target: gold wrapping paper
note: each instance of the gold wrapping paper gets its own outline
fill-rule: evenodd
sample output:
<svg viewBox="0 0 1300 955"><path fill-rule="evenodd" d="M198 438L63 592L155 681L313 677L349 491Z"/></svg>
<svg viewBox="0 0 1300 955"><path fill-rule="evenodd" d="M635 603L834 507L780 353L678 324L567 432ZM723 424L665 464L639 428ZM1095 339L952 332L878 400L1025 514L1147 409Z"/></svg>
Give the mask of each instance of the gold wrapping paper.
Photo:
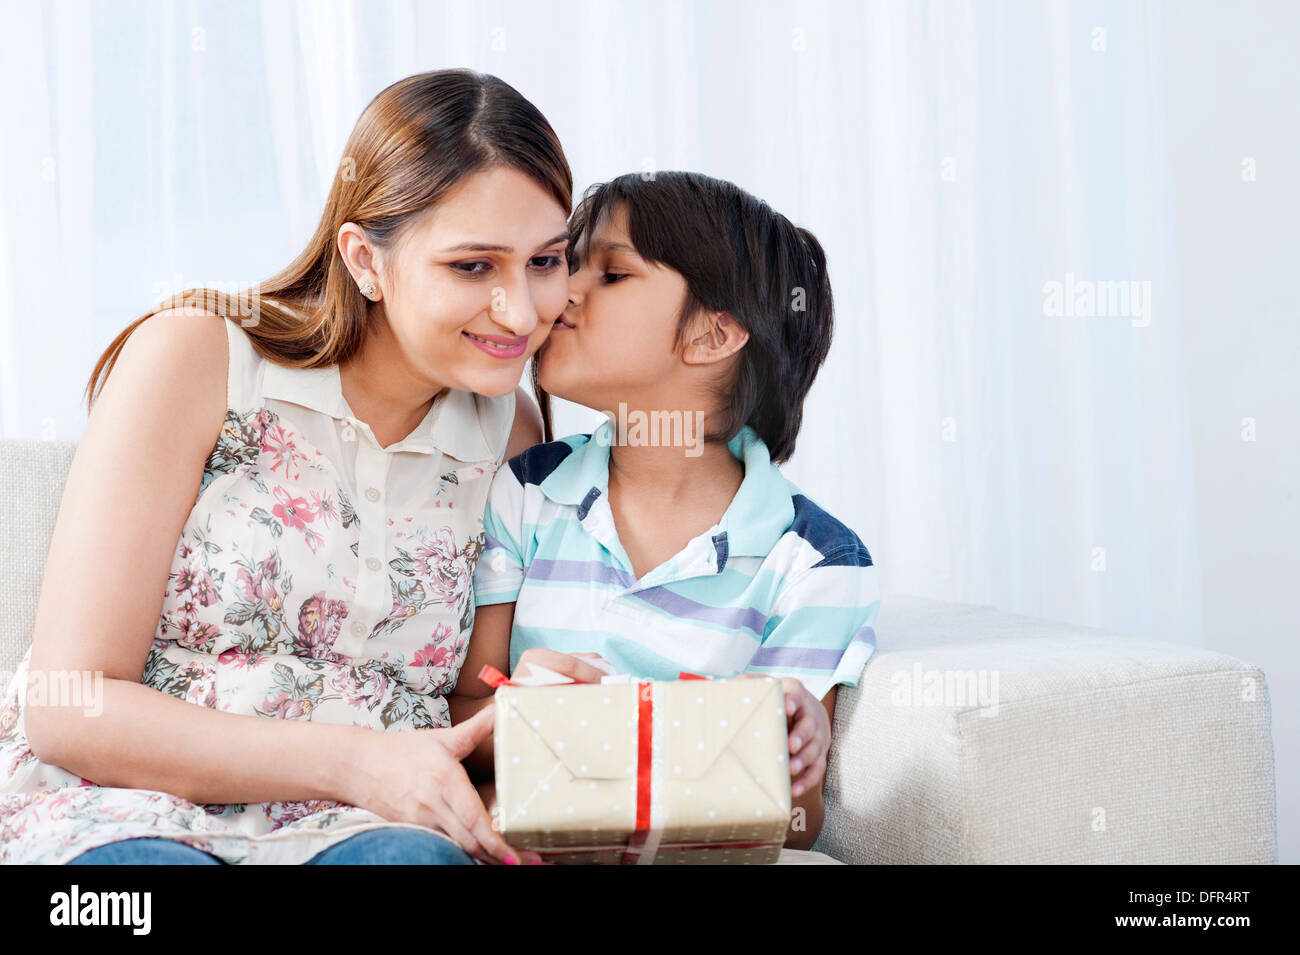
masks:
<svg viewBox="0 0 1300 955"><path fill-rule="evenodd" d="M513 846L540 852L545 860L560 863L621 863L631 859L658 864L775 863L790 820L791 805L784 698L779 680L764 678L499 687L495 696L495 773L500 831ZM632 842L646 846L627 859L624 852L637 827L640 691L651 693L650 830ZM744 844L768 842L776 845L746 848Z"/></svg>

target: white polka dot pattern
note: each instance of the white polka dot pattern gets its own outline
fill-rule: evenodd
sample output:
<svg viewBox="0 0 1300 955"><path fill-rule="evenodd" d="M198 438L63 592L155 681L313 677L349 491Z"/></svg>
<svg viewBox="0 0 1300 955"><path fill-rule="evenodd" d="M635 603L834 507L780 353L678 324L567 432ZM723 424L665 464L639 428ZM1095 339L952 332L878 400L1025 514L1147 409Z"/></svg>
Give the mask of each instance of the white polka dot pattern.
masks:
<svg viewBox="0 0 1300 955"><path fill-rule="evenodd" d="M624 861L624 849L636 828L638 793L638 683L566 685L562 695L553 687L502 687L496 694L495 754L501 830L512 846L539 851L548 861L578 864L617 864ZM790 817L785 710L780 682L772 678L665 682L655 684L656 753L666 767L655 802L662 807L663 829L653 861L657 864L765 864L777 861ZM768 771L778 763L782 772Z"/></svg>

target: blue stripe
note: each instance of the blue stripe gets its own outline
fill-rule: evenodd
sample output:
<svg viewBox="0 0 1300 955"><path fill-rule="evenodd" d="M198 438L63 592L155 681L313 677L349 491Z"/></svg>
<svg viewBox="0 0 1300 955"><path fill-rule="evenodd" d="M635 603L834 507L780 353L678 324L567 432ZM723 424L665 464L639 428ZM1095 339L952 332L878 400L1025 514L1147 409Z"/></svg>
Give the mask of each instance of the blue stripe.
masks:
<svg viewBox="0 0 1300 955"><path fill-rule="evenodd" d="M637 592L631 595L675 617L702 621L732 629L747 628L761 639L768 618L758 610L748 607L715 607L698 602L660 586Z"/></svg>
<svg viewBox="0 0 1300 955"><path fill-rule="evenodd" d="M572 446L564 441L554 441L549 443L533 446L508 461L510 468L521 485L533 484L538 485L549 476L572 451Z"/></svg>
<svg viewBox="0 0 1300 955"><path fill-rule="evenodd" d="M578 521L584 521L597 498L599 497L601 492L598 487L592 487L587 493L577 509L576 514Z"/></svg>
<svg viewBox="0 0 1300 955"><path fill-rule="evenodd" d="M872 566L872 559L866 547L854 532L804 495L795 493L792 497L795 516L789 530L795 532L822 555L821 561L814 567L833 566Z"/></svg>
<svg viewBox="0 0 1300 955"><path fill-rule="evenodd" d="M528 567L526 576L529 581L553 581L616 584L623 587L631 587L636 581L635 577L619 569L595 561L535 559Z"/></svg>
<svg viewBox="0 0 1300 955"><path fill-rule="evenodd" d="M790 667L828 671L834 670L845 651L833 649L818 649L799 647L760 647L755 653L750 665L758 667Z"/></svg>
<svg viewBox="0 0 1300 955"><path fill-rule="evenodd" d="M714 545L717 559L717 573L721 574L727 562L729 549L727 532L726 531L712 537L712 541Z"/></svg>
<svg viewBox="0 0 1300 955"><path fill-rule="evenodd" d="M775 667L780 666L831 671L835 670L841 659L856 643L875 647L875 633L873 627L865 626L858 631L845 649L822 649L793 646L769 647L760 647L756 652L751 662L751 666Z"/></svg>

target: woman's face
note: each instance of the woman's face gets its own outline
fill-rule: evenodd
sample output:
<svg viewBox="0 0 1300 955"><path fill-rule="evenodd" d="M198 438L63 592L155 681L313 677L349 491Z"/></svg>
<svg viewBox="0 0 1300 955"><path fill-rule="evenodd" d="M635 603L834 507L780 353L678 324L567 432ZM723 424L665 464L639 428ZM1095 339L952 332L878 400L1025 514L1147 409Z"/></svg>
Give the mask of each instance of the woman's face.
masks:
<svg viewBox="0 0 1300 955"><path fill-rule="evenodd" d="M525 363L546 338L567 303L568 271L566 256L568 211L534 180L514 169L496 167L470 175L447 194L399 245L395 258L378 269L385 320L412 375L433 385L493 396L508 394L519 384Z"/></svg>
<svg viewBox="0 0 1300 955"><path fill-rule="evenodd" d="M568 278L570 304L556 320L551 335L539 354L539 379L545 391L600 411L618 412L618 402L627 402L628 410L657 411L652 395L670 395L683 367L674 347L679 314L686 297L687 283L676 270L646 262L635 252L628 234L625 209L620 205L594 224L581 266Z"/></svg>

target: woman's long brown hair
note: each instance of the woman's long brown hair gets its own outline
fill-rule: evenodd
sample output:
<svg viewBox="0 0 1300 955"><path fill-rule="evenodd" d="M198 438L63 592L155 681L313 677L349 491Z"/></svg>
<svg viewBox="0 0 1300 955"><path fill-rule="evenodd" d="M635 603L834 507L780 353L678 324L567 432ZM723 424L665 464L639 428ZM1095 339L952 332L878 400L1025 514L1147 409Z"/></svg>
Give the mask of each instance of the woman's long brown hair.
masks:
<svg viewBox="0 0 1300 955"><path fill-rule="evenodd" d="M376 248L388 251L455 185L473 172L496 166L514 168L534 179L569 211L572 205L572 175L556 133L536 107L509 85L495 76L454 68L405 77L380 92L363 111L348 140L316 231L305 249L283 271L245 291L227 292L211 288L189 289L165 299L126 327L113 341L95 365L85 391L88 413L127 339L148 317L172 307L197 306L241 324L262 356L290 367L313 368L346 361L358 350L366 333L368 300L361 294L337 248L337 234L345 221L359 225Z"/></svg>

